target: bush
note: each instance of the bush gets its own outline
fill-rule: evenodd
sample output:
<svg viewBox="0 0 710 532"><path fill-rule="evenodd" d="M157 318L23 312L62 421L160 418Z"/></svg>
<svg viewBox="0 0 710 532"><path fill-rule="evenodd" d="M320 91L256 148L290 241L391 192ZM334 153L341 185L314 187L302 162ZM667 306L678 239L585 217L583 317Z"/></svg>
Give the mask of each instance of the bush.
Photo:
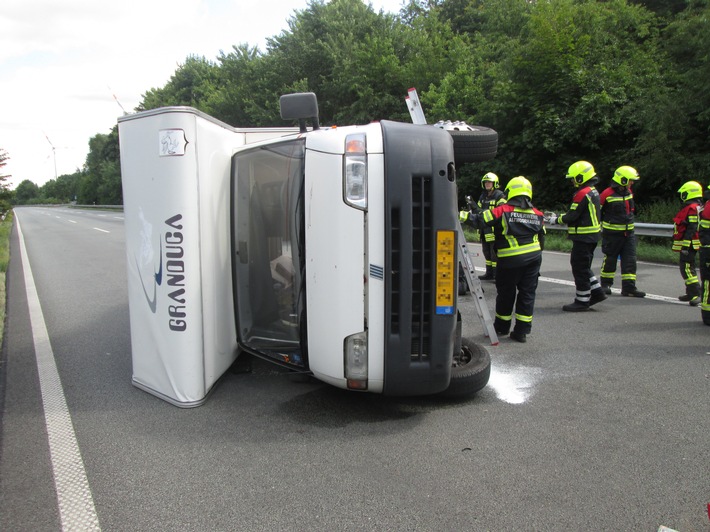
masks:
<svg viewBox="0 0 710 532"><path fill-rule="evenodd" d="M0 223L0 272L5 273L7 269L9 261L9 252L10 234L13 223L13 212L9 211L4 219Z"/></svg>
<svg viewBox="0 0 710 532"><path fill-rule="evenodd" d="M650 204L637 205L637 222L660 224L672 224L675 216L682 206L681 201L667 200L654 202Z"/></svg>

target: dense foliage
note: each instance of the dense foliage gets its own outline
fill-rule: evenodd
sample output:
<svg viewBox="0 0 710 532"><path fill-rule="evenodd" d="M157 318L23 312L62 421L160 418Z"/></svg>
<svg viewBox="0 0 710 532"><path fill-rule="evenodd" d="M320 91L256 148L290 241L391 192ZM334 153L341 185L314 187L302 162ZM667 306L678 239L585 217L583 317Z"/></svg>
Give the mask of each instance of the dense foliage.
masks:
<svg viewBox="0 0 710 532"><path fill-rule="evenodd" d="M452 119L494 127L501 137L498 158L487 163L460 168L460 192L478 194L480 175L495 170L504 182L515 175L526 175L534 183L536 204L548 207L566 203L572 190L563 177L568 166L577 159L591 160L605 185L616 167L627 164L637 167L642 177L636 192L641 204L676 198L676 189L688 179L710 182L710 59L710 0L412 0L397 16L375 12L361 0L312 0L306 9L294 12L286 30L268 40L265 52L241 43L212 60L189 56L164 86L147 90L137 111L169 105L191 105L225 122L240 126L280 126L278 96L293 91L312 91L318 95L322 125L360 123L381 119L410 120L403 100L409 86L417 88L429 121ZM92 137L86 165L78 175L63 177L40 188L37 194L44 199L68 200L75 196L79 203L121 203L117 136L115 128L110 134ZM17 189L17 200L30 197L30 185Z"/></svg>
<svg viewBox="0 0 710 532"><path fill-rule="evenodd" d="M11 205L10 203L11 195L7 181L11 176L3 173L3 168L6 166L7 162L10 158L7 152L0 148L0 214L4 213L10 209Z"/></svg>

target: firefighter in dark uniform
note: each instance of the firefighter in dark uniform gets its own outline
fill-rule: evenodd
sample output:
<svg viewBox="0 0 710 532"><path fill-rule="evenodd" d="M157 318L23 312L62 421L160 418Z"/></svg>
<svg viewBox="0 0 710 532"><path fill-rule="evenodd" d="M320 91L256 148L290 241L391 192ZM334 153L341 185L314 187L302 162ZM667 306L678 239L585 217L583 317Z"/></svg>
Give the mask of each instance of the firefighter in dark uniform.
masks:
<svg viewBox="0 0 710 532"><path fill-rule="evenodd" d="M699 227L698 232L700 244L699 255L699 267L701 282L701 311L702 319L704 324L710 326L710 184L704 194L705 203L699 218Z"/></svg>
<svg viewBox="0 0 710 532"><path fill-rule="evenodd" d="M700 286L696 271L695 258L700 245L698 234L698 218L699 208L703 203L703 194L702 187L697 181L687 181L678 191L681 199L684 203L683 207L674 218L674 232L672 250L679 253L679 268L686 287L686 293L678 298L681 301L687 302L692 306L697 306L700 302Z"/></svg>
<svg viewBox="0 0 710 532"><path fill-rule="evenodd" d="M610 185L600 195L602 230L602 251L604 255L600 275L601 286L605 294L610 294L616 270L617 258L621 262L621 296L645 297L646 293L636 289L636 239L634 231L634 220L635 210L634 197L631 188L633 182L639 179L638 173L632 166L621 166L615 172Z"/></svg>
<svg viewBox="0 0 710 532"><path fill-rule="evenodd" d="M606 299L607 297L592 270L593 255L600 237L600 201L599 194L595 188L598 179L592 164L586 161L577 161L569 167L566 178L571 180L576 189L569 211L558 216L552 213L547 217L550 224L566 224L568 228L568 237L572 242L572 250L570 256L570 263L575 283L576 293L574 301L562 307L564 311L576 312L589 310L591 306Z"/></svg>
<svg viewBox="0 0 710 532"><path fill-rule="evenodd" d="M499 189L499 178L494 172L487 172L481 180L482 193L478 201L478 206L481 211L490 210L506 202L505 193ZM496 275L497 259L494 242L495 238L493 228L488 226L483 226L480 230L480 238L483 254L485 259L486 273L478 278L482 280L494 280Z"/></svg>
<svg viewBox="0 0 710 532"><path fill-rule="evenodd" d="M498 335L507 335L510 331L510 337L519 342L526 342L527 335L531 330L534 306L544 241L543 213L532 206L532 186L525 177L519 176L510 180L506 187L507 203L473 214L461 210L460 217L462 221L470 220L476 227L493 227L498 263L495 281L497 291L494 327ZM513 310L515 313L515 325L512 331Z"/></svg>

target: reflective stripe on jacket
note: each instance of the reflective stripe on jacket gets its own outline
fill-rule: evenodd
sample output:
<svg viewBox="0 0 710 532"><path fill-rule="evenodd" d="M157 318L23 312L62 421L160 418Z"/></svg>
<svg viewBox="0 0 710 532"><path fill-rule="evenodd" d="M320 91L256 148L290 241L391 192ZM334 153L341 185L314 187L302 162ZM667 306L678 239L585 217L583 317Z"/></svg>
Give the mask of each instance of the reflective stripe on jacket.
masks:
<svg viewBox="0 0 710 532"><path fill-rule="evenodd" d="M493 227L495 238L495 246L498 258L498 268L513 267L523 265L539 257L542 251L540 240L540 235L544 233L543 220L543 214L535 208L526 208L508 203L482 213L481 216L484 223L489 226Z"/></svg>
<svg viewBox="0 0 710 532"><path fill-rule="evenodd" d="M626 193L622 194L617 187L608 187L600 194L601 216L602 221L601 225L603 232L610 232L614 234L634 232L634 222L635 206L633 196L630 188L626 188Z"/></svg>
<svg viewBox="0 0 710 532"><path fill-rule="evenodd" d="M698 237L699 237L700 246L706 248L710 248L710 199L705 204L699 217Z"/></svg>
<svg viewBox="0 0 710 532"><path fill-rule="evenodd" d="M600 219L600 201L599 194L593 186L586 186L581 188L575 193L572 203L568 212L561 214L558 218L558 223L568 225L568 239L588 242L597 242L599 238L601 228Z"/></svg>
<svg viewBox="0 0 710 532"><path fill-rule="evenodd" d="M482 211L491 210L496 207L506 203L505 193L499 189L494 189L490 195L484 190L479 199L478 204L479 207ZM487 226L483 226L480 230L482 241L493 242L495 238L492 227Z"/></svg>
<svg viewBox="0 0 710 532"><path fill-rule="evenodd" d="M677 214L674 218L674 230L672 250L678 252L685 248L699 249L700 245L698 230L698 209L701 199L694 199L689 201Z"/></svg>

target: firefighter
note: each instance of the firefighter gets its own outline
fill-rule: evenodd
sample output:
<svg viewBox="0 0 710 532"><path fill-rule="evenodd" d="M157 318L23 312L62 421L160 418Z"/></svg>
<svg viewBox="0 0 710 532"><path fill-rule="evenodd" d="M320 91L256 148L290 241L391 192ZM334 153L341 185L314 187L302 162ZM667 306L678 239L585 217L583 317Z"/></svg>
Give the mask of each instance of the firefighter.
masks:
<svg viewBox="0 0 710 532"><path fill-rule="evenodd" d="M530 181L524 177L518 176L510 180L506 187L507 202L492 209L483 210L471 216L468 211L460 211L461 221L470 220L476 228L485 226L493 228L494 240L498 261L495 281L497 290L494 328L499 335L506 335L510 332L510 338L519 342L525 342L531 330L534 306L544 241L543 213L533 207L532 200L532 187ZM513 311L515 311L515 325L512 331Z"/></svg>
<svg viewBox="0 0 710 532"><path fill-rule="evenodd" d="M494 172L487 172L481 180L481 185L483 190L477 204L480 211L491 210L496 207L505 203L506 199L504 192L499 189L499 177ZM485 225L480 228L480 239L485 262L486 269L485 274L478 278L482 280L495 280L497 264L497 257L494 242L495 238L493 228Z"/></svg>
<svg viewBox="0 0 710 532"><path fill-rule="evenodd" d="M710 184L704 194L705 203L699 218L699 227L698 232L700 245L699 254L699 269L701 281L701 315L704 324L710 326Z"/></svg>
<svg viewBox="0 0 710 532"><path fill-rule="evenodd" d="M562 307L564 311L575 312L588 311L591 306L606 299L607 297L592 270L593 255L600 237L600 201L599 194L595 188L598 179L592 164L586 161L577 161L569 167L566 178L570 179L576 190L569 210L565 213L558 215L551 213L547 216L550 224L566 224L568 228L568 237L572 242L572 250L570 256L570 263L575 282L576 294L573 302Z"/></svg>
<svg viewBox="0 0 710 532"><path fill-rule="evenodd" d="M637 289L636 284L636 239L634 231L634 221L635 207L633 193L631 187L633 182L639 179L639 173L631 166L621 166L615 172L610 185L600 195L602 230L602 251L604 255L600 275L601 286L605 294L610 294L616 270L617 259L620 259L621 273L621 296L645 297L646 293Z"/></svg>
<svg viewBox="0 0 710 532"><path fill-rule="evenodd" d="M696 271L695 258L700 245L698 234L698 213L702 203L703 190L701 185L695 181L687 181L678 190L683 206L674 218L674 230L672 250L679 253L679 268L686 287L686 293L678 298L681 301L687 302L692 306L697 306L700 302L700 286Z"/></svg>

